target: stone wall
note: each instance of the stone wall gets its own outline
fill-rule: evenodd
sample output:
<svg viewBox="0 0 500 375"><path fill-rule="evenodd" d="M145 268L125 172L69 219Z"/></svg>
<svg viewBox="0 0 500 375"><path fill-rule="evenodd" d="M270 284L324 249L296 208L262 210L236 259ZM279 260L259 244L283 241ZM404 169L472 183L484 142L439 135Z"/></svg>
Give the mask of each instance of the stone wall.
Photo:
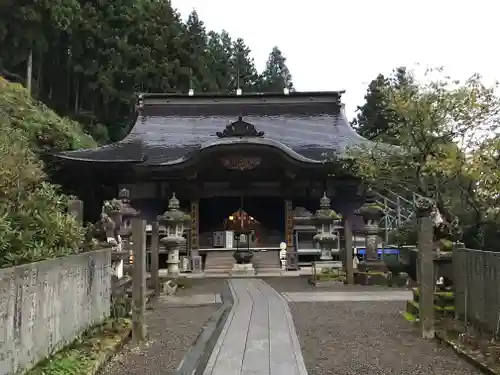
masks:
<svg viewBox="0 0 500 375"><path fill-rule="evenodd" d="M111 274L111 250L101 250L83 254L39 262L0 270L0 375L6 375L23 373L38 362L74 340L80 333L90 326L100 322L110 314Z"/></svg>

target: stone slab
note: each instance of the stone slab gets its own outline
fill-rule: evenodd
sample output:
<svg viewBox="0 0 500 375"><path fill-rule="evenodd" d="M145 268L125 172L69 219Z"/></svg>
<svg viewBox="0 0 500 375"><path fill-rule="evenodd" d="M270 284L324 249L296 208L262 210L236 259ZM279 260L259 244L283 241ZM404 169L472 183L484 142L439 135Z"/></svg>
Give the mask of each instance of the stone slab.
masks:
<svg viewBox="0 0 500 375"><path fill-rule="evenodd" d="M221 278L238 277L243 278L264 277L289 277L308 276L312 275L312 271L309 267L308 269L296 271L262 271L256 270L256 274L248 275L231 275L230 271L224 272L212 272L193 274L181 274L179 278L193 279L206 278Z"/></svg>
<svg viewBox="0 0 500 375"><path fill-rule="evenodd" d="M259 279L230 279L229 283L233 294L234 303L228 318L204 370L203 375L233 374L238 375L307 375L300 347L290 311L286 300L265 282Z"/></svg>
<svg viewBox="0 0 500 375"><path fill-rule="evenodd" d="M234 264L232 269L230 273L232 277L233 276L254 276L256 272L253 266L254 265L250 263L248 264Z"/></svg>
<svg viewBox="0 0 500 375"><path fill-rule="evenodd" d="M210 293L208 294L198 294L187 296L182 297L173 295L163 295L157 298L168 305L187 305L192 306L222 303L221 295L217 293Z"/></svg>
<svg viewBox="0 0 500 375"><path fill-rule="evenodd" d="M290 302L341 302L350 301L354 302L371 301L407 301L413 298L412 291L400 290L398 291L360 291L338 292L293 292L283 293L283 297Z"/></svg>

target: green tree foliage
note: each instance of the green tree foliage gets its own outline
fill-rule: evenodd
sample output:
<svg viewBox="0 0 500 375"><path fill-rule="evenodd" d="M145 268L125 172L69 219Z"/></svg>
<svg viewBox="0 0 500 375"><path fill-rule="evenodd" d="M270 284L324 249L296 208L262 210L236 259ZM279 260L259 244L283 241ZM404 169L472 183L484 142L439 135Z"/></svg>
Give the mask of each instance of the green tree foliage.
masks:
<svg viewBox="0 0 500 375"><path fill-rule="evenodd" d="M65 213L67 205L67 197L60 193L56 186L47 182L42 164L33 151L55 147L65 149L96 146L93 140L85 134L76 122L59 117L44 105L33 100L20 84L11 84L0 77L0 268L74 253L79 250L84 230L73 217Z"/></svg>
<svg viewBox="0 0 500 375"><path fill-rule="evenodd" d="M32 55L32 94L63 115L69 116L85 124L85 130L100 142L113 141L122 138L129 128L136 92L186 92L192 87L195 91L216 92L235 92L238 86L245 92L258 90L258 75L248 47L243 39L233 39L225 30L219 33L207 30L203 22L195 11L190 14L185 23L169 1L143 0L102 0L98 1L78 0L58 0L49 2L42 0L4 0L0 5L0 74L11 80L26 83L28 56Z"/></svg>
<svg viewBox="0 0 500 375"><path fill-rule="evenodd" d="M393 117L397 115L390 107L385 94L388 89L397 89L404 87L410 89L414 89L414 80L412 76L405 67L399 67L395 69L390 77L379 74L376 79L372 80L368 87L363 106L359 106L357 115L351 125L356 129L359 134L367 139L381 141L392 144L398 144L398 127L399 121Z"/></svg>
<svg viewBox="0 0 500 375"><path fill-rule="evenodd" d="M232 77L231 78L229 92L235 92L239 88L245 92L254 92L257 90L258 74L253 60L250 56L251 51L242 38L238 38L233 44L232 49L233 53L230 62L230 69Z"/></svg>
<svg viewBox="0 0 500 375"><path fill-rule="evenodd" d="M412 191L435 200L441 213L450 221L457 216L461 218L469 237L469 244L483 248L488 247L485 243L484 231L494 223L499 223L498 208L500 204L500 177L498 171L500 132L500 100L495 94L496 87L485 87L481 82L481 77L475 75L461 83L443 75L441 70L430 70L423 83L416 83L412 77L402 85L387 85L380 92L391 116L388 120L388 125L398 137L398 148L380 144L369 150L355 151L356 168L361 177L374 185L398 192Z"/></svg>
<svg viewBox="0 0 500 375"><path fill-rule="evenodd" d="M262 92L282 92L285 87L291 91L294 90L291 74L286 64L286 58L278 47L275 46L269 55L265 70L261 73L259 81L259 90Z"/></svg>

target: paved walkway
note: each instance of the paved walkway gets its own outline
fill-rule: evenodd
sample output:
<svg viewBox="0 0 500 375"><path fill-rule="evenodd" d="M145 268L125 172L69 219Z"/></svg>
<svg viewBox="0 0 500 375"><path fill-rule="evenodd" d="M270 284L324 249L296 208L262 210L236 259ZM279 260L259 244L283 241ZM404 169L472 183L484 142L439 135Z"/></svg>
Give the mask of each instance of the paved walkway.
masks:
<svg viewBox="0 0 500 375"><path fill-rule="evenodd" d="M234 299L234 304L219 338L209 359L203 375L307 375L302 354L292 318L287 301L265 282L259 279L231 279L229 283Z"/></svg>

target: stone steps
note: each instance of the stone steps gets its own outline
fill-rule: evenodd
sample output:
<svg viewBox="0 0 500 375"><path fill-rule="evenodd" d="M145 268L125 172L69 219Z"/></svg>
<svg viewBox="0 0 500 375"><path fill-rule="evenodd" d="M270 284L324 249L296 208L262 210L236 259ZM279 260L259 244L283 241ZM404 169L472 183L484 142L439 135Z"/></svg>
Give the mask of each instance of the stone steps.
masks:
<svg viewBox="0 0 500 375"><path fill-rule="evenodd" d="M232 268L235 261L233 257L233 251L213 251L208 253L207 252L205 263L205 272L213 272L230 271Z"/></svg>
<svg viewBox="0 0 500 375"><path fill-rule="evenodd" d="M254 252L252 260L253 265L257 269L273 269L280 268L279 251L274 250L272 251L268 251L262 252L264 251Z"/></svg>

